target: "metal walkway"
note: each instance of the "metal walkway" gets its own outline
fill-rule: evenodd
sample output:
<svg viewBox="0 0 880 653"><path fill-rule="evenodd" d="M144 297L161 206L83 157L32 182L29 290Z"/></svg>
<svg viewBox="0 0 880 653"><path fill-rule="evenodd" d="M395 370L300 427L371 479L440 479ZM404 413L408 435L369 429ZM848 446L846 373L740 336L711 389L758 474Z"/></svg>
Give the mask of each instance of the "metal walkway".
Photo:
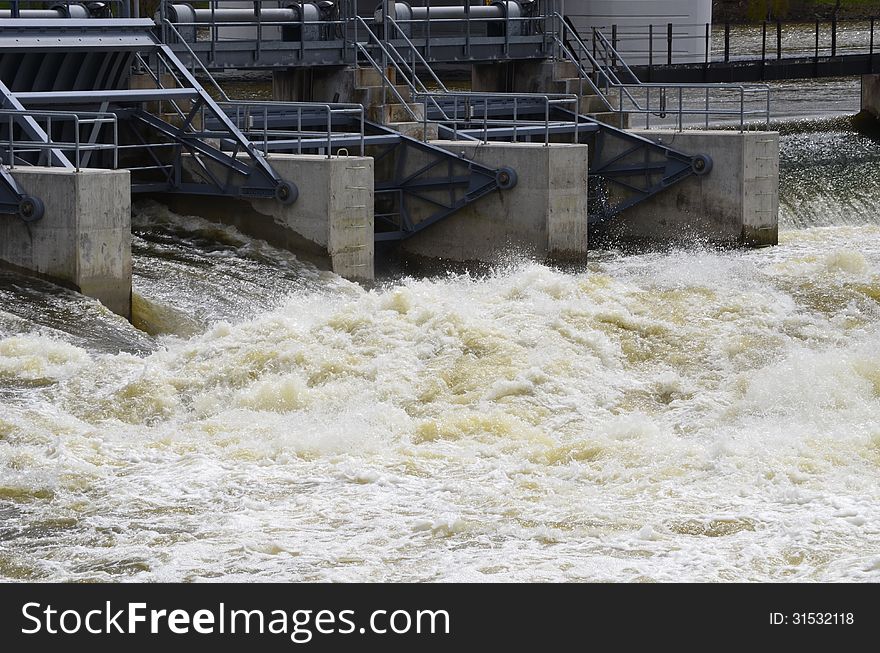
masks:
<svg viewBox="0 0 880 653"><path fill-rule="evenodd" d="M649 82L668 83L736 83L867 75L880 72L880 25L875 18L840 20L833 18L811 22L764 21L746 25L718 24L685 25L653 24L619 26L611 24L599 29L617 49L624 51L634 42L640 43L640 61L631 68L639 77ZM679 62L675 53L693 44L696 39L705 55L699 61ZM585 40L592 41L592 35L587 34Z"/></svg>

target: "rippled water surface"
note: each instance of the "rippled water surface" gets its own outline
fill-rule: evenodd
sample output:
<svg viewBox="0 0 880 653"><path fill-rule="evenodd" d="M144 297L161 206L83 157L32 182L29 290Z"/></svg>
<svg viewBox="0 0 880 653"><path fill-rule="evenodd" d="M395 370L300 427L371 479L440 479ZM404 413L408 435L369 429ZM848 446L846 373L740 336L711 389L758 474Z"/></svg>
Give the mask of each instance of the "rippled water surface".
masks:
<svg viewBox="0 0 880 653"><path fill-rule="evenodd" d="M49 580L661 580L880 580L880 146L842 124L802 128L784 137L780 247L749 251L691 250L644 254L600 253L581 271L562 271L524 260L487 274L388 279L372 289L350 283L230 229L140 204L135 221L135 328L86 298L17 275L0 276L0 578Z"/></svg>

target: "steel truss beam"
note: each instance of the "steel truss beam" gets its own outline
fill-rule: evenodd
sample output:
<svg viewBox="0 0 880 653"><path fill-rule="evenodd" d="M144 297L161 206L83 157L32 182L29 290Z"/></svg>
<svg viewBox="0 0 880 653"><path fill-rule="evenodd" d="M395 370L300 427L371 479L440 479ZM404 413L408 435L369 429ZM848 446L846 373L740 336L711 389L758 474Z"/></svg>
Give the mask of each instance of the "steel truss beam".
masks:
<svg viewBox="0 0 880 653"><path fill-rule="evenodd" d="M549 135L552 141L571 142L576 128L579 142L589 144L589 181L588 200L590 224L599 224L618 217L626 210L647 200L692 175L706 175L712 170L712 159L707 155L686 153L646 138L559 107L552 108L549 127L537 123L547 120L545 111L520 103L515 120L511 103L494 99L488 106L487 115L491 120L491 126L482 125L483 109L472 120L440 125L440 137L467 140L511 141L542 141ZM441 120L439 110L428 107L428 120ZM440 104L448 110L449 102Z"/></svg>
<svg viewBox="0 0 880 653"><path fill-rule="evenodd" d="M374 160L375 236L377 241L403 240L419 233L491 192L513 187L517 180L516 172L509 168L494 169L464 158L446 150L403 135L382 125L364 121L364 145ZM252 138L261 132L265 120L269 141L253 140L255 148L273 152L309 153L320 152L326 153L328 140L325 136L291 138L287 133L309 134L313 129L325 129L326 119L319 115L299 115L280 106L265 117L258 114L252 116ZM340 133L331 137L330 148L334 154L360 144L349 134L360 129L360 124L352 125L353 117L334 116L332 127ZM214 126L212 121L206 121L208 127ZM271 137L273 132L282 136Z"/></svg>
<svg viewBox="0 0 880 653"><path fill-rule="evenodd" d="M712 159L706 154L690 155L643 137L616 128L600 128L592 137L590 154L589 203L590 223L601 223L615 218L627 209L647 200L692 175L700 176L709 173L712 167Z"/></svg>
<svg viewBox="0 0 880 653"><path fill-rule="evenodd" d="M296 186L280 176L185 67L170 48L157 40L152 20L69 20L50 21L0 20L0 68L11 87L0 82L0 102L4 108L25 112L35 106L65 112L101 111L115 115L121 130L134 141L119 147L132 174L132 192L157 192L273 198L284 203L293 203L299 194ZM46 134L33 119L24 114L15 118L15 126L27 139L41 144L51 160L30 155L22 163L75 167L63 153L51 147L52 134ZM128 89L133 62L149 73L156 88ZM8 211L19 199L6 174L2 183ZM148 103L160 109L172 107L172 119L146 111ZM194 122L196 116L210 116L214 127L208 132ZM88 153L85 162L108 167L108 160ZM101 138L97 127L88 138L90 144ZM222 152L216 143L221 140L230 152ZM155 73L147 64L148 60L156 65Z"/></svg>
<svg viewBox="0 0 880 653"><path fill-rule="evenodd" d="M374 156L377 173L375 184L376 241L401 240L411 237L492 192L512 188L517 182L516 172L509 168L493 169L409 137L401 136L397 143L385 147Z"/></svg>

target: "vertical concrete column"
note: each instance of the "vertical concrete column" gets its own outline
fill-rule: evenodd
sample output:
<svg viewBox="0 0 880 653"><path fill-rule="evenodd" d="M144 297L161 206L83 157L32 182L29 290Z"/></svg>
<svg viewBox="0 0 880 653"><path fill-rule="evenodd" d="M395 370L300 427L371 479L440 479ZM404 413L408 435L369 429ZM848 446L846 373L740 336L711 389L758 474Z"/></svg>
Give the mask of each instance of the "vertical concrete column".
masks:
<svg viewBox="0 0 880 653"><path fill-rule="evenodd" d="M870 75L863 75L861 78L861 110L870 114L876 119L880 119L880 75L874 74Z"/></svg>
<svg viewBox="0 0 880 653"><path fill-rule="evenodd" d="M292 181L299 189L299 197L293 205L285 205L273 200L256 200L252 202L254 210L272 217L276 226L292 232L323 249L329 257L332 270L341 276L357 280L370 280L374 278L373 176L373 159L366 157L327 157L323 155L272 155L269 162L281 177Z"/></svg>
<svg viewBox="0 0 880 653"><path fill-rule="evenodd" d="M333 271L348 279L369 280L374 279L374 188L373 159L364 157L344 157L331 160L331 170L328 175L328 203L329 227L327 247Z"/></svg>
<svg viewBox="0 0 880 653"><path fill-rule="evenodd" d="M635 132L689 154L705 154L711 157L714 166L707 175L688 177L649 199L625 211L603 228L603 235L614 240L647 242L651 244L703 242L712 244L757 246L774 245L778 240L779 135L775 132L693 131L673 131L650 130Z"/></svg>
<svg viewBox="0 0 880 653"><path fill-rule="evenodd" d="M436 145L493 168L509 167L516 171L517 183L513 188L489 194L402 243L404 249L417 255L463 261L497 261L508 251L543 259L583 260L586 256L588 212L587 206L588 150L587 145L520 143L482 143L454 141L433 141Z"/></svg>
<svg viewBox="0 0 880 653"><path fill-rule="evenodd" d="M56 168L20 167L12 170L12 175L26 192L41 199L45 206L44 218L32 223L25 223L13 216L0 216L0 260L15 267L37 274L97 299L109 309L127 318L131 315L131 280L132 276L130 176L127 170L83 169L79 172Z"/></svg>

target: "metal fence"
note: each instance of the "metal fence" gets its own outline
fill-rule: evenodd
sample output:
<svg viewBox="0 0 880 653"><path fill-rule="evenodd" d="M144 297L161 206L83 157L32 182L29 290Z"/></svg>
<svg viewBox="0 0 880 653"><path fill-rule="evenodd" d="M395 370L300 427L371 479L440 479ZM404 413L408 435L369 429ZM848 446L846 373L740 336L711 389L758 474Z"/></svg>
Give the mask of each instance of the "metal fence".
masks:
<svg viewBox="0 0 880 653"><path fill-rule="evenodd" d="M273 149L295 150L300 155L304 150L325 149L328 158L332 155L333 148L343 141L358 143L360 155L365 155L364 109L362 105L334 103L329 104L261 101L224 101L218 103L239 130L266 156ZM355 124L356 130L341 129L334 124L334 118L354 118L346 122ZM216 137L207 130L206 137Z"/></svg>
<svg viewBox="0 0 880 653"><path fill-rule="evenodd" d="M729 22L712 24L654 23L618 25L612 23L596 26L597 30L606 35L614 47L649 67L686 63L707 65L741 60L818 59L830 57L880 54L880 19L871 17L866 19L799 21L766 21L742 24ZM681 52L692 52L699 48L700 56L681 61Z"/></svg>
<svg viewBox="0 0 880 653"><path fill-rule="evenodd" d="M640 80L609 38L598 28L592 28L589 46L561 15L557 15L560 25L558 41L560 56L575 64L580 78L602 99L608 111L622 114L641 115L645 117L645 128L652 128L651 119L655 119L654 126L673 126L681 130L687 122L692 126L694 117L704 127L709 128L711 120L734 121L743 132L750 120L757 119L762 125L769 125L771 113L771 90L767 84L646 83Z"/></svg>
<svg viewBox="0 0 880 653"><path fill-rule="evenodd" d="M531 94L455 92L418 93L415 98L423 104L425 129L431 107L439 107L439 113L431 116L431 122L450 126L454 140L458 140L460 131L473 138L474 133L479 134L484 143L500 129L516 141L519 135L532 135L536 132L543 135L545 145L549 145L551 134L561 129L572 134L573 142L578 143L578 96L573 94ZM572 115L572 119L562 120L553 117L553 110L558 107L568 109Z"/></svg>
<svg viewBox="0 0 880 653"><path fill-rule="evenodd" d="M111 113L89 112L39 111L4 109L0 111L0 122L6 129L5 137L0 137L0 149L3 153L4 163L13 169L16 165L56 165L60 159L52 153L61 153L70 159L77 172L87 165L92 153L102 151L112 152L112 169L118 168L118 127L116 115ZM52 135L62 131L64 140L55 140ZM36 161L28 161L28 154L38 154ZM88 128L89 134L83 136L83 128ZM98 142L102 131L105 142ZM64 125L70 125L72 129L64 129ZM37 132L28 136L27 131ZM38 138L44 134L45 140Z"/></svg>

